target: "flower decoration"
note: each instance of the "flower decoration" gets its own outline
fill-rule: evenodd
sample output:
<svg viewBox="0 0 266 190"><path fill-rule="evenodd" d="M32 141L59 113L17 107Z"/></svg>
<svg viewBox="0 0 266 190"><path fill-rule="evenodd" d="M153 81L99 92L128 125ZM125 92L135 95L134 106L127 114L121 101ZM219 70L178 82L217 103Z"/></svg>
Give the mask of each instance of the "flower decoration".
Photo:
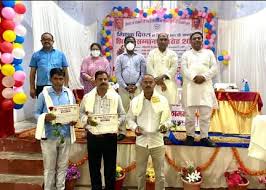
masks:
<svg viewBox="0 0 266 190"><path fill-rule="evenodd" d="M73 165L69 165L69 168L68 166L67 171L66 180L70 181L76 179L80 179L80 172L77 167Z"/></svg>
<svg viewBox="0 0 266 190"><path fill-rule="evenodd" d="M150 182L155 182L155 172L153 167L148 167L146 171L146 180Z"/></svg>
<svg viewBox="0 0 266 190"><path fill-rule="evenodd" d="M122 177L125 173L124 169L120 166L117 165L116 168L116 178L118 178Z"/></svg>
<svg viewBox="0 0 266 190"><path fill-rule="evenodd" d="M200 20L198 21L204 20L205 23L203 27L204 35L205 38L204 43L204 48L210 49L215 53L216 29L216 11L210 11L207 6L202 10L193 9L188 7L184 9L176 8L169 9L165 8L160 8L156 9L152 7L147 9L143 9L136 8L133 10L127 7L117 6L119 7L113 7L111 12L103 19L102 24L101 37L100 42L102 46L103 51L103 55L110 61L112 58L111 52L113 48L112 37L112 28L115 22L115 19L124 18L141 18L145 19L154 18L158 20L164 20L169 21L172 19L189 19Z"/></svg>
<svg viewBox="0 0 266 190"><path fill-rule="evenodd" d="M246 174L242 168L238 168L238 170L236 170L229 172L228 171L224 173L224 175L226 179L226 181L228 185L228 187L236 187L240 184L247 184L248 182L248 181L245 176L246 176Z"/></svg>
<svg viewBox="0 0 266 190"><path fill-rule="evenodd" d="M192 162L186 161L186 167L183 167L181 170L180 174L183 180L190 182L188 183L193 183L200 182L202 177L201 178L201 174L198 168L195 168L194 164Z"/></svg>

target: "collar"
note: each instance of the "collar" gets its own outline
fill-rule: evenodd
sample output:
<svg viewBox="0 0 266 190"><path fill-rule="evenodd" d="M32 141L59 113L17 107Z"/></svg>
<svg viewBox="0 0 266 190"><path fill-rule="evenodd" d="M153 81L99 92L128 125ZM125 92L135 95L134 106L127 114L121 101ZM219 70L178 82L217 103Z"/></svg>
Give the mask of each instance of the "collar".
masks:
<svg viewBox="0 0 266 190"><path fill-rule="evenodd" d="M52 86L49 88L48 87L48 92L51 93L55 93L56 95L56 92ZM66 87L62 87L62 89L61 94L62 92L66 92L68 91L64 88Z"/></svg>
<svg viewBox="0 0 266 190"><path fill-rule="evenodd" d="M45 52L47 52L47 51L46 51L42 48L41 50L40 48L40 51ZM51 51L49 51L50 52L55 51L55 49L53 47Z"/></svg>
<svg viewBox="0 0 266 190"><path fill-rule="evenodd" d="M195 53L201 53L203 50L203 48L202 48L198 51L192 48L192 52Z"/></svg>
<svg viewBox="0 0 266 190"><path fill-rule="evenodd" d="M133 56L138 54L134 51L132 55L130 55L125 51L122 55Z"/></svg>

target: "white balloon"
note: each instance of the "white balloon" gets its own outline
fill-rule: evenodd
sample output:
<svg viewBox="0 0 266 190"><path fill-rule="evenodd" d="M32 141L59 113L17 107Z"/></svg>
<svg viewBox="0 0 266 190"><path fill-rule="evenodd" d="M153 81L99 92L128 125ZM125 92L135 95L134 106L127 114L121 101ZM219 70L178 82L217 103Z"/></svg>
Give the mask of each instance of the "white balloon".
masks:
<svg viewBox="0 0 266 190"><path fill-rule="evenodd" d="M22 23L21 22L23 19L24 15L22 14L16 14L15 18L13 20L15 23L16 24Z"/></svg>
<svg viewBox="0 0 266 190"><path fill-rule="evenodd" d="M25 55L25 51L21 48L14 48L12 52L14 58L19 59L23 59Z"/></svg>
<svg viewBox="0 0 266 190"><path fill-rule="evenodd" d="M13 98L14 94L14 92L12 88L4 88L2 92L2 96L7 99L9 99Z"/></svg>
<svg viewBox="0 0 266 190"><path fill-rule="evenodd" d="M14 30L16 34L16 35L21 36L25 36L27 31L25 27L22 25L17 25Z"/></svg>

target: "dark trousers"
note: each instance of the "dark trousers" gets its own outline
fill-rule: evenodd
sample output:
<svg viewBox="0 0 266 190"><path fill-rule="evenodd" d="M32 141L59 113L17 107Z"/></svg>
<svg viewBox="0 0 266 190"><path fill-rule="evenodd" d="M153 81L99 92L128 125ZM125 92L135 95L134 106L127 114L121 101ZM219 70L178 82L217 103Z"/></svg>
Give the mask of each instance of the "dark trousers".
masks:
<svg viewBox="0 0 266 190"><path fill-rule="evenodd" d="M42 91L45 86L51 86L49 85L45 85L43 86L36 86L36 96L38 99L38 96Z"/></svg>
<svg viewBox="0 0 266 190"><path fill-rule="evenodd" d="M87 134L87 143L88 155L89 169L91 181L92 190L102 190L102 185L100 169L101 169L101 161L103 157L104 167L105 190L115 190L115 183L116 167L117 145L117 136L118 135L114 134L94 135L89 132Z"/></svg>

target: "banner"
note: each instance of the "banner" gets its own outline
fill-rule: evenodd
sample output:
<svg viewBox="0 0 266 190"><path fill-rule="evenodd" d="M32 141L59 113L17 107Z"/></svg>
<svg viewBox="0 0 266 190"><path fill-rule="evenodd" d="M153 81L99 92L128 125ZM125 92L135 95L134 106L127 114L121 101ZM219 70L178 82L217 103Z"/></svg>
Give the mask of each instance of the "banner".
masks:
<svg viewBox="0 0 266 190"><path fill-rule="evenodd" d="M120 47L124 44L124 38L127 36L134 36L136 40L136 52L140 53L147 58L149 51L157 47L157 38L159 33L169 33L169 48L176 52L178 54L179 62L180 62L182 54L191 47L189 40L190 34L196 31L202 31L203 25L203 21L201 18L191 19L174 19L168 20L157 18L146 19L142 18L114 18L114 24L112 33L113 49L113 64L115 61L117 56L117 52Z"/></svg>

